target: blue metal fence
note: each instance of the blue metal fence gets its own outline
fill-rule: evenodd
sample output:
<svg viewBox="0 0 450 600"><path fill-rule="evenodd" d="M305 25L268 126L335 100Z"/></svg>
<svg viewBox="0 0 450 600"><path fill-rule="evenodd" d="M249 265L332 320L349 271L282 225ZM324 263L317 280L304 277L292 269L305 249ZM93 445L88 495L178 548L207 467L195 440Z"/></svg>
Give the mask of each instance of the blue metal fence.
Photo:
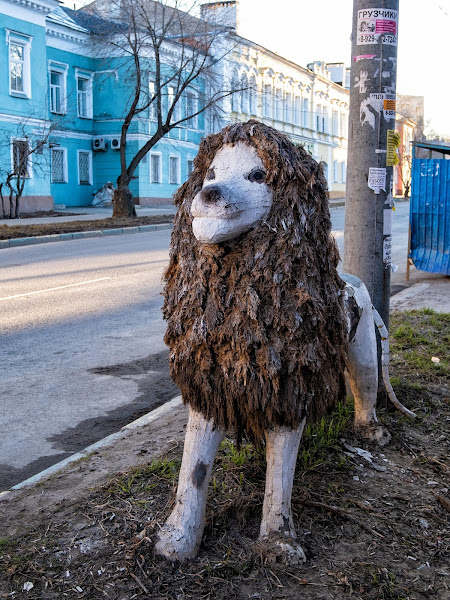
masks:
<svg viewBox="0 0 450 600"><path fill-rule="evenodd" d="M410 211L411 238L409 255L417 269L429 272L450 275L450 263L449 259L450 247L450 161L443 158L414 158L412 168L412 181ZM416 153L418 147L429 150L430 155L435 156L437 151L442 156L450 152L450 148L444 148L441 152L437 147L424 144L416 144Z"/></svg>

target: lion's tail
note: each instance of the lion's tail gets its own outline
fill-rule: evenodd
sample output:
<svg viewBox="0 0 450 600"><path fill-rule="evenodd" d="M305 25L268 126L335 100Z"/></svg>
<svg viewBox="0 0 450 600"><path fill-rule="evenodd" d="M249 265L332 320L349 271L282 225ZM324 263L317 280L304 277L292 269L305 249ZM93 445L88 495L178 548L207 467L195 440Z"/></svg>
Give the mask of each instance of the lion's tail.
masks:
<svg viewBox="0 0 450 600"><path fill-rule="evenodd" d="M399 411L411 418L416 418L416 414L403 406L396 396L394 391L390 382L389 371L390 350L389 349L389 335L386 327L378 311L372 306L374 322L380 334L382 355L381 359L383 380L390 400Z"/></svg>

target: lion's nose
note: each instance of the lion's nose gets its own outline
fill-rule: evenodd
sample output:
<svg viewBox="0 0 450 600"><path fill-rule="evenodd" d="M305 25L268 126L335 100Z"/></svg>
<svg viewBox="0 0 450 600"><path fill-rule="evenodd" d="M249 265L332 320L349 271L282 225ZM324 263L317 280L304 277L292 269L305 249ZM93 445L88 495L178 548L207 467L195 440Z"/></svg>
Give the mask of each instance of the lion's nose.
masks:
<svg viewBox="0 0 450 600"><path fill-rule="evenodd" d="M219 186L210 185L202 189L200 195L202 201L206 204L215 204L219 202L222 197L223 199L223 194Z"/></svg>

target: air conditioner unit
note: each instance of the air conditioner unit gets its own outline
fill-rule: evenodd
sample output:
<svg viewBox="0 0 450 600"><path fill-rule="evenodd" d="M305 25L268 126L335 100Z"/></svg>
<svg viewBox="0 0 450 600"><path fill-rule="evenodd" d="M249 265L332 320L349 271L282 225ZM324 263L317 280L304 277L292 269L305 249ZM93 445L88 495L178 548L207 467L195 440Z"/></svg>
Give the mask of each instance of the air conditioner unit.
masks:
<svg viewBox="0 0 450 600"><path fill-rule="evenodd" d="M107 147L107 141L105 138L101 137L94 137L92 141L92 146L94 151L105 151Z"/></svg>
<svg viewBox="0 0 450 600"><path fill-rule="evenodd" d="M120 148L120 137L115 137L111 139L111 149L115 150L119 150Z"/></svg>

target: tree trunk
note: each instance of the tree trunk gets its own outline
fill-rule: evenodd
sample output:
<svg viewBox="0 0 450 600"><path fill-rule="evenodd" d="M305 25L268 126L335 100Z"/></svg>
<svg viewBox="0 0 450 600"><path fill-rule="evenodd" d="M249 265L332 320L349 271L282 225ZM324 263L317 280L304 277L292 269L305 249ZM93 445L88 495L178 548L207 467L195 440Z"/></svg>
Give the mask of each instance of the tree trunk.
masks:
<svg viewBox="0 0 450 600"><path fill-rule="evenodd" d="M121 184L114 190L113 199L113 218L118 217L137 217L132 194L127 184Z"/></svg>

